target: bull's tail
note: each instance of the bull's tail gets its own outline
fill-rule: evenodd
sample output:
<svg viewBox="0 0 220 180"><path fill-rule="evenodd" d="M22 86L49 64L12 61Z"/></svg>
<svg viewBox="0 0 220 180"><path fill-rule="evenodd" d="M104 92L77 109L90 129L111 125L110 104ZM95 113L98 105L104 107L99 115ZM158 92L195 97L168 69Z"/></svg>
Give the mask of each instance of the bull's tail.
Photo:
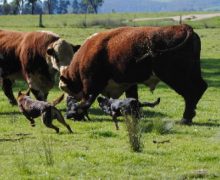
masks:
<svg viewBox="0 0 220 180"><path fill-rule="evenodd" d="M157 99L157 100L151 103L152 102L146 102L140 103L140 105L138 106L143 107L152 107L153 108L154 107L160 103L160 98Z"/></svg>
<svg viewBox="0 0 220 180"><path fill-rule="evenodd" d="M183 47L188 41L192 36L194 32L193 33L193 28L187 25L184 25L186 29L185 28L186 34L186 35L183 41L177 45L176 46L165 49L153 49L152 46L151 41L149 38L148 41L149 43L147 53L146 53L138 59L137 58L136 62L139 62L147 58L148 57L155 57L161 54L162 54L175 51Z"/></svg>
<svg viewBox="0 0 220 180"><path fill-rule="evenodd" d="M189 39L193 34L193 30L192 27L191 27L187 25L184 26L188 29L185 30L187 31L186 34L187 32L186 36L183 41L174 47L169 48L165 49L155 49L155 52L161 53L165 53L170 52L177 50L181 48L186 44Z"/></svg>
<svg viewBox="0 0 220 180"><path fill-rule="evenodd" d="M61 96L51 102L51 105L55 106L61 102L64 98L64 92Z"/></svg>

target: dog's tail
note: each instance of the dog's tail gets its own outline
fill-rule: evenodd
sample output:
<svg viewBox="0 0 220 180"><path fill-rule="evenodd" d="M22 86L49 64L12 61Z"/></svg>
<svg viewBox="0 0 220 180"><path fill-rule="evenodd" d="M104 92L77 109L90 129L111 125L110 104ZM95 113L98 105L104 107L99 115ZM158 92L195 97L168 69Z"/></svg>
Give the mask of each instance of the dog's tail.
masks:
<svg viewBox="0 0 220 180"><path fill-rule="evenodd" d="M53 101L52 100L51 105L55 106L61 102L64 98L64 92L62 95Z"/></svg>
<svg viewBox="0 0 220 180"><path fill-rule="evenodd" d="M152 102L146 102L140 103L140 105L138 106L143 107L152 107L152 108L160 103L160 98L157 99L157 100L151 103Z"/></svg>

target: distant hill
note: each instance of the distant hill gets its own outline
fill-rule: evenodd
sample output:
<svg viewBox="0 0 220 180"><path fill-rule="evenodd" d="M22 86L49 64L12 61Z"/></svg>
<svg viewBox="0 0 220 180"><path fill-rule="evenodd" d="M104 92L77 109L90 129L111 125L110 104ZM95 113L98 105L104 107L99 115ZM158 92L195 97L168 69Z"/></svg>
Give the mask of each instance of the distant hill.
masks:
<svg viewBox="0 0 220 180"><path fill-rule="evenodd" d="M156 12L175 11L208 11L208 10L212 11L216 11L220 10L220 0L105 0L103 6L99 9L99 13L121 12Z"/></svg>

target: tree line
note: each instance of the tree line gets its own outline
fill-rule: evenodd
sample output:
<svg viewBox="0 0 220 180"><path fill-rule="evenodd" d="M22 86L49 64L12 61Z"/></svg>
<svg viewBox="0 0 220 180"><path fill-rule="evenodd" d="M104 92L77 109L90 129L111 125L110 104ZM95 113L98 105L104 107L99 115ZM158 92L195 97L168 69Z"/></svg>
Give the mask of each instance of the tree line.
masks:
<svg viewBox="0 0 220 180"><path fill-rule="evenodd" d="M98 14L98 8L101 7L104 2L104 0L13 0L9 2L7 1L9 0L0 0L0 14L3 15L7 15L11 14L15 15L20 14L63 14L72 13L77 14L94 13Z"/></svg>

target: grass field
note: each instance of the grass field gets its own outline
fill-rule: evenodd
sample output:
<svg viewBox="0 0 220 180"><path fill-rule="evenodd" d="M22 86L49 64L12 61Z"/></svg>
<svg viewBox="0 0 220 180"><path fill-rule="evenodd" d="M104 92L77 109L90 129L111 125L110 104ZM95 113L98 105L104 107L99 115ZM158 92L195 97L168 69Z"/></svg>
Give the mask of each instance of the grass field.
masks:
<svg viewBox="0 0 220 180"><path fill-rule="evenodd" d="M139 90L141 101L154 100L158 97L161 97L161 104L153 109L144 109L144 117L141 122L143 130L142 140L144 144L143 152L139 153L132 152L129 145L127 133L123 118L120 119L120 130L117 131L110 117L103 115L96 102L90 110L90 116L93 122L81 122L67 121L73 129L74 133L70 135L64 127L57 123L54 123L60 127L61 132L58 136L54 131L43 126L39 119L37 119L35 128L30 127L29 122L19 112L17 107L11 107L0 90L0 179L118 179L207 179L220 179L220 51L219 47L220 37L220 28L203 28L200 25L200 29L194 29L200 35L202 42L202 55L201 59L203 75L209 86L209 87L198 105L197 111L197 115L192 126L182 126L176 123L180 120L184 107L184 103L182 98L164 84L161 83L152 95L146 87L140 86ZM104 30L104 28L94 26L87 28L81 28L71 27L68 22L72 19L77 19L78 17L67 15L69 16L51 16L50 21L45 22L46 28L47 29L57 33L74 44L81 44L84 39L95 32ZM24 31L39 30L34 24L37 20L36 16L14 17L10 16L4 17L0 16L0 24L3 29L20 30ZM62 92L56 87L50 92L49 101L59 96ZM26 85L22 82L18 82L14 88L15 95L21 89L26 89ZM163 122L169 122L172 128L165 132L160 131ZM169 143L159 144L152 143L154 140L159 141L169 140ZM65 103L63 102L58 107L65 114ZM135 15L115 15L116 19L121 17L125 18ZM218 24L219 19L214 18L212 21ZM67 25L60 23L66 21Z"/></svg>

